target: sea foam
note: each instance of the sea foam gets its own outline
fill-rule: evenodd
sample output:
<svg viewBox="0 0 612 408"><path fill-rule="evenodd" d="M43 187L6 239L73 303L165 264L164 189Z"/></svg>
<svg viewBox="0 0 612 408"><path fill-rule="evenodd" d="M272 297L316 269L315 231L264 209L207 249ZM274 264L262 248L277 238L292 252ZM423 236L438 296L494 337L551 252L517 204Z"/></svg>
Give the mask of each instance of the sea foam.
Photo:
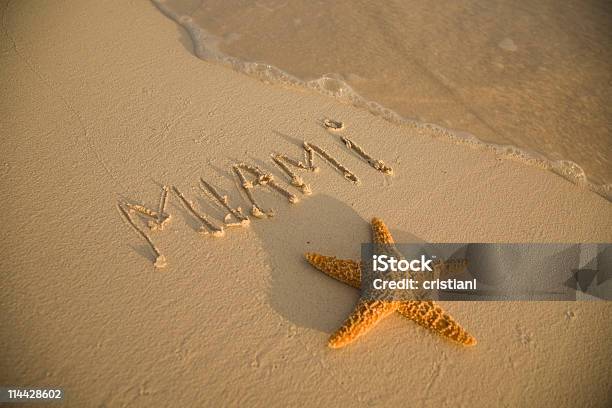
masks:
<svg viewBox="0 0 612 408"><path fill-rule="evenodd" d="M457 144L468 145L477 149L492 151L496 154L505 158L515 160L550 171L581 187L588 189L612 202L612 184L597 184L589 180L583 168L575 162L568 160L552 160L540 153L527 148L506 144L501 144L483 141L471 133L453 129L403 116L377 102L364 98L339 75L329 74L310 80L303 80L275 66L269 64L244 60L227 54L220 50L221 39L200 26L189 16L176 11L163 0L151 0L161 12L184 28L191 38L196 56L205 61L213 61L230 67L235 70L269 83L278 83L311 89L319 93L366 110L395 124L411 127L418 131L442 138Z"/></svg>

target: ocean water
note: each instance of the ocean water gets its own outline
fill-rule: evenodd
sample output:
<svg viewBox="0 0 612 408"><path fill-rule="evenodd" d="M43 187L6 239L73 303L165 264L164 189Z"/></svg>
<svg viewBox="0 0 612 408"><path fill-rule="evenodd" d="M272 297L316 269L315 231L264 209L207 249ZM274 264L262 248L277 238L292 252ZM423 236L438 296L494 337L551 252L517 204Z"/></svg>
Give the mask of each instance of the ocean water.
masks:
<svg viewBox="0 0 612 408"><path fill-rule="evenodd" d="M365 108L392 121L435 125L439 132L460 143L470 143L545 167L610 199L612 188L612 2L601 0L461 0L429 2L410 0L291 0L152 0L162 12L184 27L191 36L196 55L205 60L221 62L267 81L278 81L307 87Z"/></svg>

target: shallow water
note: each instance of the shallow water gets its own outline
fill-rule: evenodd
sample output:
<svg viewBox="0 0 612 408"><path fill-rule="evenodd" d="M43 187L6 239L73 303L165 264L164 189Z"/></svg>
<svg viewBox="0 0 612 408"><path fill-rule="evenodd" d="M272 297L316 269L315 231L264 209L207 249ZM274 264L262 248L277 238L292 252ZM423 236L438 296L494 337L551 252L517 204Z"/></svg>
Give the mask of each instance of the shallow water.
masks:
<svg viewBox="0 0 612 408"><path fill-rule="evenodd" d="M161 10L189 30L197 53L201 58L226 62L243 71L268 79L299 83L353 102L374 101L369 108L390 117L395 116L377 105L381 105L404 117L437 124L444 127L468 132L484 142L518 147L521 155L525 152L557 162L549 167L578 183L586 183L584 172L595 185L612 183L612 138L609 127L612 117L612 4L601 0L571 0L561 3L554 0L475 0L420 2L411 0L376 2L365 0L304 1L176 0L154 1Z"/></svg>

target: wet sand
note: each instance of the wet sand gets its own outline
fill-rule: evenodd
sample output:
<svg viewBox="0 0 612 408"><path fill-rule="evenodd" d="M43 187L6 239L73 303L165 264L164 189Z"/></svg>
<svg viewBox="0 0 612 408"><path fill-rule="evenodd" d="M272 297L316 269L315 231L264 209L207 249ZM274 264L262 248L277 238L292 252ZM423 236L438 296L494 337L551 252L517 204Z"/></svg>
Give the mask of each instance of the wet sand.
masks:
<svg viewBox="0 0 612 408"><path fill-rule="evenodd" d="M0 132L3 142L0 171L2 216L1 253L0 384L64 387L67 406L199 406L214 405L271 406L468 405L601 406L608 400L609 370L610 302L534 303L446 302L442 306L479 340L477 347L460 348L400 317L387 318L372 333L343 350L330 350L325 342L352 309L359 293L311 269L302 253L312 251L357 259L361 243L369 240L368 220L375 215L387 221L398 242L412 235L429 242L611 242L612 208L606 199L570 183L555 174L440 139L433 130L397 126L367 112L299 88L266 84L218 65L202 62L188 50L186 33L147 2L81 0L53 3L2 1ZM117 202L128 201L157 208L162 185L175 185L218 225L225 213L199 192L199 177L203 177L246 211L249 206L230 167L241 161L267 168L287 187L287 179L271 163L270 154L279 151L298 158L303 139L322 146L361 179L357 186L321 160L319 174L304 174L314 193L293 204L278 194L259 189L255 193L262 206L275 208L275 218L251 220L250 227L230 229L219 239L196 233L201 225L173 195L167 206L172 221L161 231L150 231L142 218L135 218L168 261L165 268L154 268L154 254L117 209ZM393 178L379 173L345 147L337 135L319 125L326 116L345 122L347 135L395 169Z"/></svg>

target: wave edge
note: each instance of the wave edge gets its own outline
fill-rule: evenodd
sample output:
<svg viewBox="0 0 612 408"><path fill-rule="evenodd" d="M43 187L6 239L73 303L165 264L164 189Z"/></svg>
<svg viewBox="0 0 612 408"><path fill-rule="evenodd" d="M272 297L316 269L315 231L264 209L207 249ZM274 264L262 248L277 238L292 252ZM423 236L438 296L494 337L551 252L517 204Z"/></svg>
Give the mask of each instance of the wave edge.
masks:
<svg viewBox="0 0 612 408"><path fill-rule="evenodd" d="M313 90L321 94L366 110L372 114L399 125L409 126L432 133L434 137L443 137L455 144L466 145L480 150L491 151L506 159L514 160L555 173L573 184L591 191L612 202L612 184L598 184L591 182L583 168L575 162L568 160L553 160L528 149L512 145L503 145L484 141L466 131L446 128L439 125L405 117L375 101L368 100L361 96L347 83L328 74L314 80L304 81L270 64L246 61L223 53L217 47L219 39L194 23L189 16L180 15L167 7L162 0L151 0L154 5L165 15L185 29L189 35L193 45L195 55L202 60L216 62L230 67L234 70L256 78L264 82L295 86Z"/></svg>

